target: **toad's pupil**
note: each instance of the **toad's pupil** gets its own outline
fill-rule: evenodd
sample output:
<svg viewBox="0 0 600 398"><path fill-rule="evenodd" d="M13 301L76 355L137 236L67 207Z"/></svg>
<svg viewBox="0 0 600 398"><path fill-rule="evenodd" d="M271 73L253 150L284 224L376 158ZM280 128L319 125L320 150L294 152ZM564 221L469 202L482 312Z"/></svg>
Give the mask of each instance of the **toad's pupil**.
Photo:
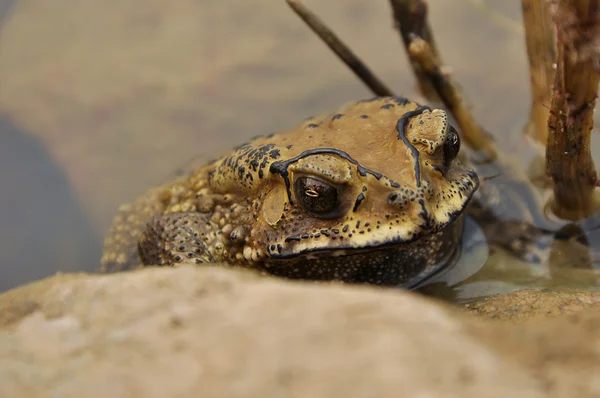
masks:
<svg viewBox="0 0 600 398"><path fill-rule="evenodd" d="M311 197L316 198L320 195L319 194L316 190L312 189L309 189L305 191L305 193L306 195Z"/></svg>
<svg viewBox="0 0 600 398"><path fill-rule="evenodd" d="M332 211L337 207L338 201L338 194L336 188L329 184L318 179L310 177L301 177L296 180L295 185L296 196L304 208L310 212L319 215L324 215Z"/></svg>

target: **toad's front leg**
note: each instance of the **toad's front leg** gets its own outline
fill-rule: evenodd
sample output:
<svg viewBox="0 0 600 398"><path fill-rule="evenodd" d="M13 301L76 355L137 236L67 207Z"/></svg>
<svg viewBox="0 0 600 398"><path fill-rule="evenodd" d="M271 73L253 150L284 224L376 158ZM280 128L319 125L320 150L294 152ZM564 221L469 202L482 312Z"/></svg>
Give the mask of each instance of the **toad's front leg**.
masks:
<svg viewBox="0 0 600 398"><path fill-rule="evenodd" d="M192 212L182 212L178 213L169 213L156 216L148 223L139 240L138 249L143 265L172 265L184 263L200 264L224 261L225 247L222 232L207 214Z"/></svg>

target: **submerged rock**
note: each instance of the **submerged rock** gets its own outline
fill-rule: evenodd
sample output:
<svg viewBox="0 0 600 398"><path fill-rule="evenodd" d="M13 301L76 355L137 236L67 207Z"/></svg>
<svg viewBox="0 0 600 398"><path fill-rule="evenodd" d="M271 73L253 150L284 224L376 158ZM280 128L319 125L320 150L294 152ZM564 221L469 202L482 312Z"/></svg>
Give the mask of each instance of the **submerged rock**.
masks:
<svg viewBox="0 0 600 398"><path fill-rule="evenodd" d="M600 382L595 376L600 360L600 313L583 313L521 324L485 321L450 306L410 292L354 286L295 282L257 277L253 273L217 268L182 268L145 269L113 275L60 275L13 290L0 296L0 396L21 397L61 396L118 397L237 397L321 396L325 397L446 396L477 397L583 397L600 395Z"/></svg>

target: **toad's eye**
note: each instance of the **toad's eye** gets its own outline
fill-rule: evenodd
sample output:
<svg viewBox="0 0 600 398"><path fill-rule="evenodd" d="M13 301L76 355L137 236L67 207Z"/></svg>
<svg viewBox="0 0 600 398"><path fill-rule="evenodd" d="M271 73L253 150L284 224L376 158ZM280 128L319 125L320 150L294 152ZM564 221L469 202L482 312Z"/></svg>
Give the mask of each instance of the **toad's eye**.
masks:
<svg viewBox="0 0 600 398"><path fill-rule="evenodd" d="M338 192L336 188L330 184L318 179L310 177L300 177L294 182L295 196L301 204L308 212L321 217L332 217L339 205Z"/></svg>
<svg viewBox="0 0 600 398"><path fill-rule="evenodd" d="M458 134L454 127L450 126L445 140L443 149L444 155L444 162L448 165L455 159L459 152L460 148L460 139Z"/></svg>

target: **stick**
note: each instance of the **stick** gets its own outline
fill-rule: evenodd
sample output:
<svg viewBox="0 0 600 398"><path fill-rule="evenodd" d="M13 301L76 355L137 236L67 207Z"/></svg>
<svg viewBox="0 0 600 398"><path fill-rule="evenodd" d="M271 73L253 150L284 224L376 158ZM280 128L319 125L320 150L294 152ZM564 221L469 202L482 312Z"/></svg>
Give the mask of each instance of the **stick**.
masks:
<svg viewBox="0 0 600 398"><path fill-rule="evenodd" d="M298 1L294 0L286 0L288 4L295 12L329 47L359 78L364 84L368 86L375 95L380 96L394 96L393 92L371 72L371 71L340 39L313 13Z"/></svg>
<svg viewBox="0 0 600 398"><path fill-rule="evenodd" d="M530 118L525 131L541 143L546 143L548 135L548 128L549 108L552 96L552 85L554 81L555 73L553 66L555 60L554 41L554 27L552 23L549 4L547 0L522 0L522 8L525 30L526 45L529 62L530 79L532 94L532 101Z"/></svg>
<svg viewBox="0 0 600 398"><path fill-rule="evenodd" d="M600 0L555 0L553 17L557 31L557 67L549 121L549 133L546 157L547 161L547 172L554 182L554 196L550 202L551 209L558 216L565 219L574 220L582 219L600 210L600 199L596 190L597 174L590 151L591 133L593 126L593 115L600 76L599 70L600 64Z"/></svg>
<svg viewBox="0 0 600 398"><path fill-rule="evenodd" d="M488 161L490 161L496 158L496 152L492 142L482 128L475 120L471 114L466 108L459 89L453 85L449 78L441 70L439 63L439 58L435 56L428 42L411 34L411 42L409 45L409 53L418 63L425 79L435 90L437 94L442 100L447 108L456 120L462 132L467 145L473 149L482 152Z"/></svg>
<svg viewBox="0 0 600 398"><path fill-rule="evenodd" d="M421 93L427 98L432 99L435 95L435 90L418 61L414 57L409 50L411 42L411 35L416 35L427 42L431 50L432 56L436 64L442 64L439 54L427 17L428 6L423 0L390 0L396 29L399 31L401 38L403 42L413 70L417 79Z"/></svg>

